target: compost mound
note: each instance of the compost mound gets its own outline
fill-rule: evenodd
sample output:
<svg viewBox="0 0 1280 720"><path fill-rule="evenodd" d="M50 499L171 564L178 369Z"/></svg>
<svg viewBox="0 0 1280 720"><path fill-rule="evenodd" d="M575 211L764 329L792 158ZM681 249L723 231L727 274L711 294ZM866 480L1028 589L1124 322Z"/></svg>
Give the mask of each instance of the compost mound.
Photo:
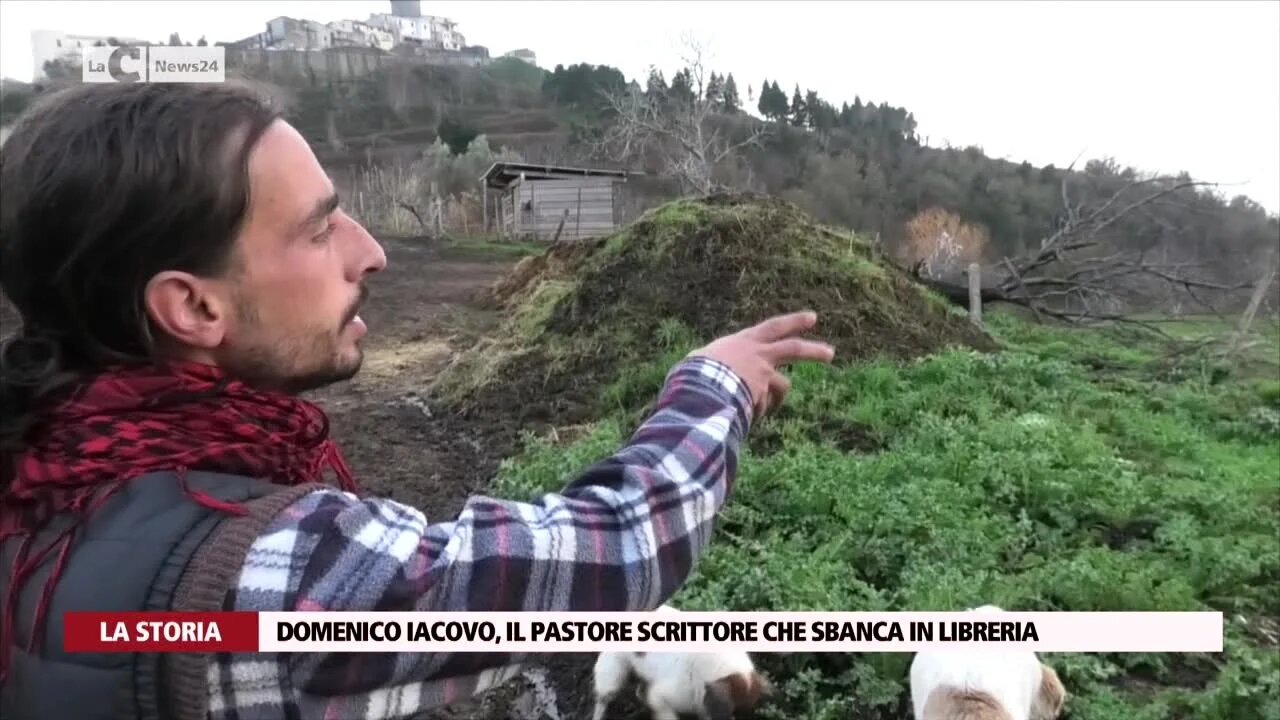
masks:
<svg viewBox="0 0 1280 720"><path fill-rule="evenodd" d="M988 351L997 347L990 337L852 233L823 226L792 203L774 198L743 195L719 195L675 201L654 209L614 235L600 240L561 242L540 255L527 258L491 289L490 301L503 307L509 319L501 335L459 357L437 382L437 390L458 413L506 426L574 423L593 419L602 386L615 380L623 367L659 356L661 329L683 327L701 343L780 313L812 308L821 317L814 335L836 346L838 364L878 357L909 359L957 345Z"/></svg>

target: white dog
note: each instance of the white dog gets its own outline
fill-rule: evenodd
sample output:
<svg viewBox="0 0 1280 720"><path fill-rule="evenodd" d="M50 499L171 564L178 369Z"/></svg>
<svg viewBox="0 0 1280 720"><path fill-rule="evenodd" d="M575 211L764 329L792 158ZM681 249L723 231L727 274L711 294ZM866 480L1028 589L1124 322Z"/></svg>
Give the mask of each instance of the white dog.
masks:
<svg viewBox="0 0 1280 720"><path fill-rule="evenodd" d="M1053 720L1059 716L1066 699L1066 692L1055 671L1040 661L1034 652L1022 650L1007 651L989 650L977 651L948 650L919 652L911 665L910 681L915 720ZM973 612L1003 612L1000 608L990 605L977 608Z"/></svg>
<svg viewBox="0 0 1280 720"><path fill-rule="evenodd" d="M656 652L601 652L594 668L595 702L593 720L603 720L607 707L634 674L641 682L636 694L649 708L655 720L676 720L680 714L694 714L702 720L732 720L736 712L752 710L769 688L763 676L756 672L753 662L746 652L690 653ZM678 612L665 604L657 612Z"/></svg>

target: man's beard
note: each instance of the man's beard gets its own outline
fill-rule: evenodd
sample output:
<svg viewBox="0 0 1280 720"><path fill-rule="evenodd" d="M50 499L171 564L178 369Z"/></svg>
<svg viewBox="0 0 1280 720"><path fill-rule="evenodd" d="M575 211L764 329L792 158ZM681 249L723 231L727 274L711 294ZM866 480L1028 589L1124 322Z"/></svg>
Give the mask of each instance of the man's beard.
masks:
<svg viewBox="0 0 1280 720"><path fill-rule="evenodd" d="M255 328L259 337L266 338L264 342L243 350L222 362L229 373L259 387L267 388L295 395L319 389L354 377L362 367L363 353L357 343L353 358L340 355L341 334L355 317L368 294L368 288L362 284L360 294L344 315L340 325L334 330L315 327L304 333L272 339L258 321L258 315L252 307L244 304L238 308L241 320Z"/></svg>

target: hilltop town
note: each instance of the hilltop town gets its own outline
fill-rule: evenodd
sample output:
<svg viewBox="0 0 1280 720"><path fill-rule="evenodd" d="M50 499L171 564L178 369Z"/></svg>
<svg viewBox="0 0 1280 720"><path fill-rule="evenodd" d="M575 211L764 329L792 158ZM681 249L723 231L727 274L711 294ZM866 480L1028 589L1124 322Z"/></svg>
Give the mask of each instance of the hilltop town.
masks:
<svg viewBox="0 0 1280 720"><path fill-rule="evenodd" d="M174 33L166 44L205 45L213 44L235 50L338 52L355 50L377 52L418 59L431 64L479 66L488 64L491 60L489 49L481 45L468 45L456 22L446 17L422 14L420 0L390 0L391 13L372 13L365 20L345 19L325 23L309 19L280 16L266 21L262 31L237 40L210 42L202 37L196 43L184 42ZM32 31L32 46L35 82L49 80L57 65L78 67L85 47L127 44L148 45L156 42L131 37L87 35L51 30ZM502 55L536 65L536 53L526 48L518 48Z"/></svg>

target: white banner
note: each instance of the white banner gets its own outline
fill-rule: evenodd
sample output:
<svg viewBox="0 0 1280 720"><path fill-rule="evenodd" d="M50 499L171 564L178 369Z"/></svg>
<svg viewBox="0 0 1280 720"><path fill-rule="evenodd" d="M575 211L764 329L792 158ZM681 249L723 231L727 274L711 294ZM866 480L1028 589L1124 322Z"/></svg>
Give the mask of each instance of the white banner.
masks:
<svg viewBox="0 0 1280 720"><path fill-rule="evenodd" d="M913 652L935 648L992 649L1023 649L1044 652L1222 652L1223 617L1221 612L1008 612L994 614L967 612L707 612L683 611L679 613L631 612L619 613L533 612L471 613L358 613L324 612L258 613L260 651L300 652L509 652L532 653L626 651L706 652L727 649L754 652Z"/></svg>

